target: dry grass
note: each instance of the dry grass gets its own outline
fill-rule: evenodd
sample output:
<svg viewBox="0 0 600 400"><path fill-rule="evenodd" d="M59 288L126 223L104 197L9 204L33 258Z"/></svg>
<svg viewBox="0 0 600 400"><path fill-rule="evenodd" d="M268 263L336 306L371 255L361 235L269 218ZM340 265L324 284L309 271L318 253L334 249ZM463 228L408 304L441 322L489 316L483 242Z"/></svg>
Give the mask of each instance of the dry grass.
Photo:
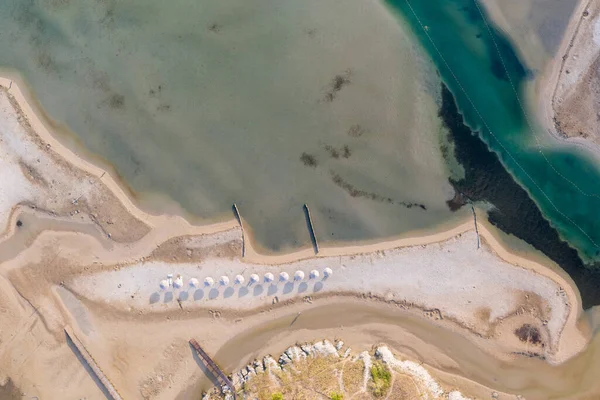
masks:
<svg viewBox="0 0 600 400"><path fill-rule="evenodd" d="M388 398L398 400L404 400L421 399L421 393L418 387L412 378L408 376L401 374L394 374L392 387L391 387Z"/></svg>
<svg viewBox="0 0 600 400"><path fill-rule="evenodd" d="M358 360L356 361L348 361L343 364L343 374L342 378L345 391L348 397L353 395L362 389L363 378L364 370L364 363Z"/></svg>
<svg viewBox="0 0 600 400"><path fill-rule="evenodd" d="M244 393L254 393L259 400L271 400L272 394L280 390L279 386L276 380L271 378L270 374L264 373L263 374L259 374L252 379L245 383L243 389Z"/></svg>
<svg viewBox="0 0 600 400"><path fill-rule="evenodd" d="M286 368L285 371L273 371L274 378L270 378L268 374L259 374L244 385L244 393L251 398L257 398L260 400L272 400L273 393L282 393L284 399L294 399L298 400L307 399L322 399L335 392L341 392L338 382L338 377L340 365L340 359L336 357L319 357L295 362L292 366Z"/></svg>
<svg viewBox="0 0 600 400"><path fill-rule="evenodd" d="M360 360L355 361L333 357L317 357L295 362L281 370L273 370L273 376L266 373L257 375L244 385L243 391L247 398L262 400L273 400L275 394L281 394L284 400L292 399L297 400L321 400L330 399L336 394L341 394L343 399L364 400L388 399L392 400L409 400L421 398L421 389L418 385L410 376L389 370L386 365L378 361L374 363L369 374L368 388L367 392L362 392L364 365ZM340 379L343 383L344 391L340 386Z"/></svg>

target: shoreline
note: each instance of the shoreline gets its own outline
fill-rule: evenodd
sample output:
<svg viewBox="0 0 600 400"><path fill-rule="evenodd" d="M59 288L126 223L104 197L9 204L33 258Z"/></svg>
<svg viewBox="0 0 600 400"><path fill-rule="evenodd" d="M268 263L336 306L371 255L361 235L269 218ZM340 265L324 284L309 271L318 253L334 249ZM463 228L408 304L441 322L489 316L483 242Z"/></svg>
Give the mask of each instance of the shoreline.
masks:
<svg viewBox="0 0 600 400"><path fill-rule="evenodd" d="M149 226L154 228L163 225L169 221L176 221L180 225L190 229L187 234L204 234L228 229L239 225L233 213L228 217L223 216L206 219L195 216L181 208L179 204L169 197L165 198L166 211L155 213L146 209L143 203L135 192L120 177L115 177L116 171L108 162L88 154L80 143L75 143L75 149L64 144L61 137L53 133L53 128L35 100L30 99L27 89L22 90L21 86L28 87L18 74L0 70L0 87L12 88L6 91L14 97L23 113L39 137L51 146L52 150L69 163L98 179L114 194L129 213ZM240 218L244 221L244 233L251 243L248 255L252 254L256 257L262 255L279 256L286 261L291 253L307 257L314 254L310 243L298 248L285 248L280 251L274 251L261 245L254 240L251 226L244 220L243 209ZM380 242L392 242L412 237L416 231L418 236L427 236L434 235L442 229L450 228L460 223L461 218L456 216L429 229L399 233L390 237L368 239L358 241L359 245L371 246ZM347 247L343 242L327 241L324 247ZM147 194L141 193L140 197L149 196L163 196L159 194ZM79 153L79 146L84 154ZM3 233L10 235L11 231Z"/></svg>
<svg viewBox="0 0 600 400"><path fill-rule="evenodd" d="M62 159L69 168L80 170L92 176L112 193L128 213L148 227L148 232L138 239L113 244L113 248L106 248L94 237L80 233L46 230L40 233L27 248L14 258L4 263L0 284L10 284L11 289L27 301L34 310L42 309L44 325L56 342L63 344L59 334L65 319L73 321L74 313L56 291L69 276L84 277L98 271L109 270L127 270L132 264L143 263L164 245L172 240L198 236L198 240L211 242L198 246L199 257L206 257L202 249L218 247L210 240L223 234L229 242L240 242L242 233L240 225L232 215L231 220L203 226L193 225L182 216L164 215L150 215L139 208L134 201L112 176L101 168L90 163L67 148L57 139L38 117L16 82L9 91L16 101L32 130L46 145L46 152ZM568 312L560 330L553 339L557 341L554 362L558 365L586 349L589 338L580 328L582 313L581 300L578 290L565 274L537 262L512 253L502 245L484 223L479 222L478 231L493 255L511 265L514 270L521 269L531 279L546 278L565 291L568 302ZM372 255L394 249L415 249L447 241L473 230L473 221L470 217L464 222L455 221L450 228L431 232L409 233L414 236L349 245L324 246L316 256L311 247L283 254L263 254L258 252L251 238L246 238L244 262L267 266L306 261L317 261L333 257L351 257L357 255ZM101 334L92 332L90 337L84 333L80 338L96 352L105 349L107 354L98 355L100 364L111 365L112 340L93 343L92 337L108 339ZM16 234L19 215L14 206L8 219L8 228L2 235L2 239L7 240ZM234 244L229 250L218 248L215 254L221 258L223 253L234 259L241 259ZM91 317L90 327L110 323L98 321L97 316L103 310L96 310ZM175 255L167 264L173 267L182 263ZM289 305L282 302L279 308L303 307L303 303ZM11 79L0 78L0 86L10 86ZM175 249L185 251L185 244L174 242ZM484 345L490 351L495 344L481 341ZM59 268L53 263L57 259L65 264ZM23 306L22 315L30 312L29 306ZM107 309L116 309L114 304L106 303ZM167 310L167 321L170 317L173 310ZM424 323L431 324L427 317L422 317ZM464 334L465 340L471 340L469 334ZM60 255L51 254L58 248ZM130 309L131 319L136 315ZM143 317L138 328L143 327ZM244 315L243 319L255 319ZM220 309L217 302L213 307ZM253 316L257 310L251 309Z"/></svg>
<svg viewBox="0 0 600 400"><path fill-rule="evenodd" d="M218 223L198 226L192 224L180 215L151 215L139 208L127 193L111 175L101 168L89 162L66 147L56 138L39 118L20 89L18 83L6 78L0 77L0 86L8 87L13 82L9 93L14 96L35 132L44 140L49 143L54 151L69 163L99 178L113 192L129 213L149 225L152 230L156 231L168 224L175 225L179 231L175 236L188 235L204 235L238 228L239 224L235 218ZM396 248L422 245L441 242L468 231L473 227L471 217L465 222L459 223L446 230L437 229L432 233L427 231L421 235L383 240L373 240L352 245L324 246L317 256L313 253L312 246L283 254L264 254L257 252L251 238L246 242L246 260L260 264L276 264L304 260L309 258L328 257L382 251ZM581 301L578 291L572 289L573 283L565 280L566 273L560 274L550 268L512 253L502 246L486 226L487 222L479 222L480 235L501 258L512 264L525 266L545 276L562 282L572 290L568 296L577 300L573 303L578 311L576 317L581 314ZM15 225L11 224L9 230L3 233L4 238L10 237L15 231Z"/></svg>
<svg viewBox="0 0 600 400"><path fill-rule="evenodd" d="M596 161L599 162L597 158L600 153L600 145L586 139L578 137L564 137L557 132L554 122L555 111L554 106L555 99L563 70L584 19L583 12L591 6L593 0L579 0L563 36L561 43L556 53L548 63L533 89L533 94L536 98L533 106L535 113L538 117L541 127L553 138L559 143L563 143L575 145L585 151L590 152L592 156L596 156Z"/></svg>

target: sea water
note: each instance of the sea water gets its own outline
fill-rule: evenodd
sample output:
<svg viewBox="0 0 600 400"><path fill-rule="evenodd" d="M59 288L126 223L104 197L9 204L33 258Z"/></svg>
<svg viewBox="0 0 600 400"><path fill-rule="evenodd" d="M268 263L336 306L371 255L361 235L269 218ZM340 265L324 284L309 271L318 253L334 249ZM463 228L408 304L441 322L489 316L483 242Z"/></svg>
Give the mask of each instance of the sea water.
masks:
<svg viewBox="0 0 600 400"><path fill-rule="evenodd" d="M18 70L49 117L85 149L111 166L148 208L159 213L164 208L159 193L177 203L190 218L199 217L203 221L233 217L230 206L235 202L259 244L271 251L307 245L309 241L302 205L308 203L320 242L375 239L433 227L453 216L444 202L454 195L447 179L451 172L441 154L442 129L438 116L439 79L433 67L406 28L377 0L318 0L288 1L272 0L174 1L152 0L7 0L0 2L0 65Z"/></svg>
<svg viewBox="0 0 600 400"><path fill-rule="evenodd" d="M378 1L336 0L295 2L230 0L219 2L136 0L122 2L111 0L8 0L0 4L0 64L20 71L50 118L64 126L88 150L114 166L121 178L144 200L159 192L174 201L190 215L206 219L231 218L231 204L235 202L261 245L274 251L308 244L302 206L306 202L311 208L319 240L373 239L431 227L452 218L445 203L453 194L447 180L453 172L443 159L443 131L437 115L439 82L423 48L454 94L469 126L480 130L481 138L498 154L506 168L529 193L563 237L590 260L597 256L600 231L597 221L599 172L593 156L552 139L535 127L531 131L517 97L530 75L502 34L486 24L477 4L470 0L424 1L388 0L387 5L399 15L394 19Z"/></svg>
<svg viewBox="0 0 600 400"><path fill-rule="evenodd" d="M600 170L596 158L587 151L557 140L541 130L528 110L523 97L524 83L533 76L520 61L508 40L490 24L481 6L472 0L446 0L433 3L425 0L389 0L388 4L409 24L439 70L443 80L449 86L466 121L499 157L506 168L528 192L563 238L577 248L585 260L596 259L600 253Z"/></svg>

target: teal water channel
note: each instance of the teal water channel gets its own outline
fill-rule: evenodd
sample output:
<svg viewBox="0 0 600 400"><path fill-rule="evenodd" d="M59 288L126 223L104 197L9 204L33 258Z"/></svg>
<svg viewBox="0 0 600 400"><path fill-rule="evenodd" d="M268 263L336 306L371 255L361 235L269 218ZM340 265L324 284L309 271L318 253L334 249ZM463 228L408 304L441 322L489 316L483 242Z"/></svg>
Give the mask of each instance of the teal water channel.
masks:
<svg viewBox="0 0 600 400"><path fill-rule="evenodd" d="M506 37L489 23L482 6L472 0L447 0L435 2L435 6L429 0L387 0L388 4L407 22L439 70L443 80L450 89L466 122L497 155L510 173L527 191L562 237L578 250L583 259L589 261L597 259L600 254L600 166L587 151L560 142L541 130L527 114L527 106L524 101L524 85L532 75L520 61L513 47Z"/></svg>

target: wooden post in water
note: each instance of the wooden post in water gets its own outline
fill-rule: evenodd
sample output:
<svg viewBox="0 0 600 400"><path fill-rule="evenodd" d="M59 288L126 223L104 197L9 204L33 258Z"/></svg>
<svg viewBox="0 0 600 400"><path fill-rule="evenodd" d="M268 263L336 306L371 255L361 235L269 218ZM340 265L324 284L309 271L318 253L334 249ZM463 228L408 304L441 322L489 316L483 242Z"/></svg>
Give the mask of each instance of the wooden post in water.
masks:
<svg viewBox="0 0 600 400"><path fill-rule="evenodd" d="M64 329L67 336L72 342L81 355L82 357L92 370L98 379L102 384L106 390L114 400L122 400L122 398L115 388L102 371L95 361L91 355L86 349L83 344L76 336L68 324Z"/></svg>
<svg viewBox="0 0 600 400"><path fill-rule="evenodd" d="M309 208L306 203L305 205L304 203L303 209L304 209L306 221L309 232L309 233L315 254L318 254L319 250L317 239L315 234L314 227L311 216Z"/></svg>
<svg viewBox="0 0 600 400"><path fill-rule="evenodd" d="M232 206L235 218L237 219L240 225L240 227L242 231L242 257L245 257L245 235L243 223L239 210L236 204L237 203L233 203L233 206Z"/></svg>
<svg viewBox="0 0 600 400"><path fill-rule="evenodd" d="M474 219L475 230L477 239L477 249L481 248L480 247L480 239L478 231L477 221L476 217L476 213L473 205L471 205L473 215Z"/></svg>

